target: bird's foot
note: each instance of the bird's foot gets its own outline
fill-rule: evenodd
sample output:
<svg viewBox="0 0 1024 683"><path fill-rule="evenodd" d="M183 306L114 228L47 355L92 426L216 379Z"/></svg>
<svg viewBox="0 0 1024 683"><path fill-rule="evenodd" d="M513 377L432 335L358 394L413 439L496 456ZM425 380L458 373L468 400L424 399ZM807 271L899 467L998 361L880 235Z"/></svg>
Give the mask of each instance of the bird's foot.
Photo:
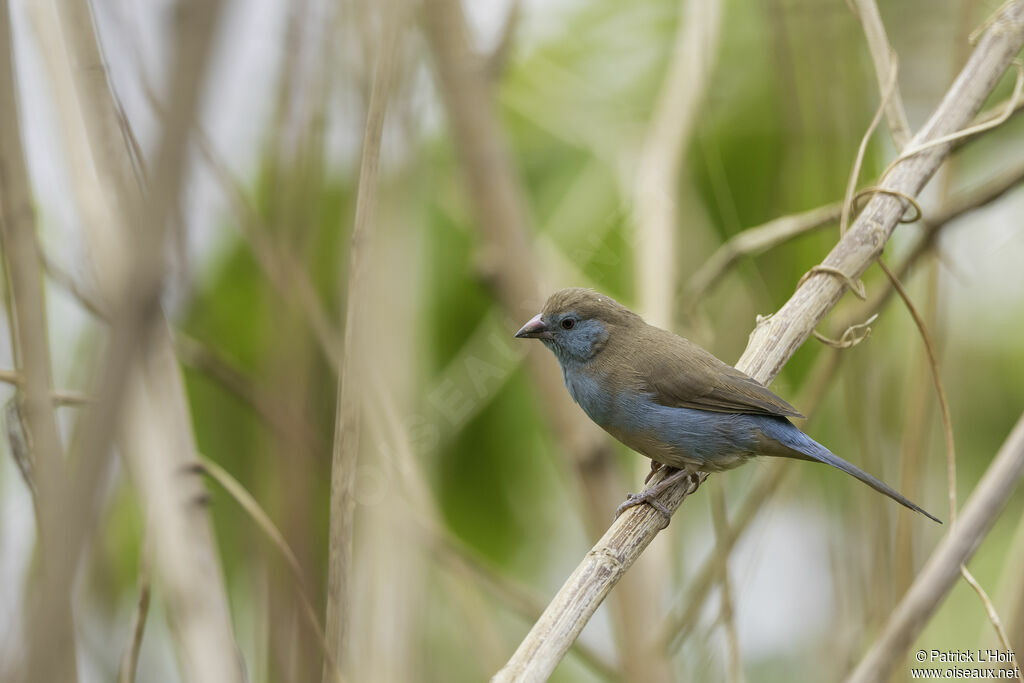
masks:
<svg viewBox="0 0 1024 683"><path fill-rule="evenodd" d="M657 496L663 491L676 482L684 478L689 478L694 484L694 490L700 482L699 474L690 472L685 469L677 469L669 467L670 472L663 480L639 493L629 493L625 501L617 508L615 515L616 518L629 508L646 503L666 517L666 528L671 520L672 513L664 504L657 500ZM659 462L657 469L652 462L652 472L648 474L645 483L650 479L652 475L663 467Z"/></svg>
<svg viewBox="0 0 1024 683"><path fill-rule="evenodd" d="M617 509L615 513L616 518L621 515L624 511L632 507L646 503L666 517L666 525L667 527L671 519L671 513L666 506L655 498L656 494L651 496L652 489L648 489L641 492L628 494L626 499Z"/></svg>
<svg viewBox="0 0 1024 683"><path fill-rule="evenodd" d="M643 484L647 484L654 475L664 467L662 463L652 460L650 470L646 476Z"/></svg>

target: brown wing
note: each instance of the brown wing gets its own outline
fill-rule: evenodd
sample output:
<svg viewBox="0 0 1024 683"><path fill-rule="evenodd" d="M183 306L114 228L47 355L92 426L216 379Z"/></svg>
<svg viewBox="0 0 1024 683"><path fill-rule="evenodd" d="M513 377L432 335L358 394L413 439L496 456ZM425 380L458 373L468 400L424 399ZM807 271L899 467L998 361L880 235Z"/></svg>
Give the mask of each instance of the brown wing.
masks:
<svg viewBox="0 0 1024 683"><path fill-rule="evenodd" d="M799 417L804 417L792 406L748 375L726 364L688 340L660 329L648 326L643 342L632 363L638 379L661 405L681 407L727 413L741 413Z"/></svg>

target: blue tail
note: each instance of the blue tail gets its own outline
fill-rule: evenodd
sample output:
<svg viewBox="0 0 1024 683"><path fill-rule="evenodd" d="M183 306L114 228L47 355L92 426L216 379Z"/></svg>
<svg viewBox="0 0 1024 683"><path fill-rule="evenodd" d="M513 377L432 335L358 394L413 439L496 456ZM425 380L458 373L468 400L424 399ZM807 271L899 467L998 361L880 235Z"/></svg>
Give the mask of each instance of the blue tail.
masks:
<svg viewBox="0 0 1024 683"><path fill-rule="evenodd" d="M852 476L879 492L891 498L906 507L922 514L938 523L943 523L939 519L911 501L875 477L837 456L802 432L794 425L784 418L769 418L762 421L765 426L763 430L765 436L783 448L769 449L767 454L817 462L827 464Z"/></svg>

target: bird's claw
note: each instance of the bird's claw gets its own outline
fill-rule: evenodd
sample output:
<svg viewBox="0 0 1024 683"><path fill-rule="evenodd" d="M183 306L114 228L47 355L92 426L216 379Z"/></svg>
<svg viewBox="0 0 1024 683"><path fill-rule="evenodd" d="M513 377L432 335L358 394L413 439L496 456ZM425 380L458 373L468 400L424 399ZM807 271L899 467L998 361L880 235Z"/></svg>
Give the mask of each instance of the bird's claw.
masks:
<svg viewBox="0 0 1024 683"><path fill-rule="evenodd" d="M626 509L646 503L665 517L667 527L671 520L671 513L667 507L650 494L650 489L639 493L632 493L628 494L626 499L617 509L615 513L615 518L618 518Z"/></svg>

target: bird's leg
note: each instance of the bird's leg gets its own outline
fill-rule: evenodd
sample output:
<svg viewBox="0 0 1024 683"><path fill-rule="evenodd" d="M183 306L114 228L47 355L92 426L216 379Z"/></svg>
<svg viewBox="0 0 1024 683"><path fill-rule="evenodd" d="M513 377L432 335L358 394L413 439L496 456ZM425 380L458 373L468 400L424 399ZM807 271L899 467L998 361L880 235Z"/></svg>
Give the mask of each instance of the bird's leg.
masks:
<svg viewBox="0 0 1024 683"><path fill-rule="evenodd" d="M664 479L653 486L638 493L629 493L626 499L616 510L616 518L628 508L645 503L664 515L666 519L666 526L670 523L671 513L666 506L656 499L659 494L673 484L684 478L690 478L698 476L686 469L679 469L668 467L672 471ZM699 479L694 480L699 483Z"/></svg>
<svg viewBox="0 0 1024 683"><path fill-rule="evenodd" d="M663 464L659 462L652 459L649 473L645 476L644 484L647 484L650 480L663 466Z"/></svg>

